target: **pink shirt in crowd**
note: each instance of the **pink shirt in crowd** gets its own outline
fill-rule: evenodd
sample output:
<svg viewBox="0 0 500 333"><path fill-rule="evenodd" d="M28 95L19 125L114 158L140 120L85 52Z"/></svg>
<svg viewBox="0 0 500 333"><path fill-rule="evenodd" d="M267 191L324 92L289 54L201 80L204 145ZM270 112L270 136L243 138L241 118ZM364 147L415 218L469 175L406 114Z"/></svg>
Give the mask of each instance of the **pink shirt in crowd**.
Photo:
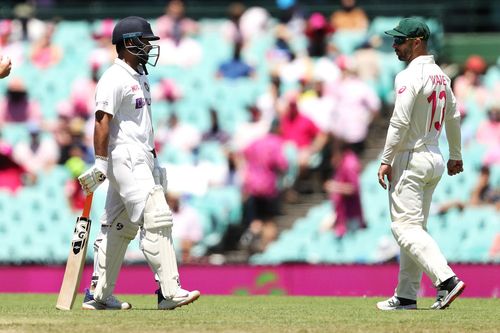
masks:
<svg viewBox="0 0 500 333"><path fill-rule="evenodd" d="M332 193L330 198L332 201L337 217L334 227L335 234L338 236L342 236L349 230L349 222L353 222L357 223L359 228L366 228L362 211L360 192L360 186L359 177L361 173L361 164L358 158L354 152L347 150L344 154L339 166L336 170L333 180L339 182L348 183L354 186L357 190L351 195L347 195L339 193Z"/></svg>
<svg viewBox="0 0 500 333"><path fill-rule="evenodd" d="M331 130L334 135L349 143L355 143L364 141L368 133L369 126L375 114L378 113L382 103L373 88L359 78L350 77L342 80L328 87L327 94L333 96L337 103L333 116L330 122L331 126Z"/></svg>
<svg viewBox="0 0 500 333"><path fill-rule="evenodd" d="M284 154L284 140L278 136L273 134L269 134L252 142L243 152L247 164L243 176L243 188L245 193L251 195L255 196L271 198L278 195L278 176L285 171L288 165L287 161Z"/></svg>
<svg viewBox="0 0 500 333"><path fill-rule="evenodd" d="M282 117L280 122L281 136L284 140L294 142L299 149L308 147L314 140L320 131L318 127L311 120L305 116L299 113L297 113L295 117L292 117L288 114Z"/></svg>

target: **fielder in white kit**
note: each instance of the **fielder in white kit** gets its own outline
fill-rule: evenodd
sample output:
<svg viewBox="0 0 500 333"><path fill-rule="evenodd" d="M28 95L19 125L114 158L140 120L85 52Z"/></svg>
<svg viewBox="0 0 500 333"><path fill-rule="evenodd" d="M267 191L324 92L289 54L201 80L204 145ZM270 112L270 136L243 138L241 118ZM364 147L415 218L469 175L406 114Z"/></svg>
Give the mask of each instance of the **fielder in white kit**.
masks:
<svg viewBox="0 0 500 333"><path fill-rule="evenodd" d="M435 63L433 56L428 54L426 45L431 32L426 24L415 18L405 18L399 22L398 27L385 33L394 37L393 47L399 60L408 62L407 68L398 74L395 80L396 98L394 112L391 118L378 176L380 185L386 190L385 176L389 182L389 198L391 218L391 230L401 249L398 283L394 296L387 300L377 303L377 307L382 310L417 309L417 294L420 287L422 272L426 273L438 290L436 302L430 307L434 309L445 309L465 288L465 283L456 277L436 243L426 230L426 225L433 193L445 169L445 164L438 146L438 140L444 125L449 145L449 160L447 164L448 174L452 176L463 171L461 151L460 115L456 108L456 104L450 80Z"/></svg>
<svg viewBox="0 0 500 333"><path fill-rule="evenodd" d="M172 309L193 302L201 295L198 291L189 292L180 287L176 258L172 242L172 215L164 194L167 189L166 170L159 166L154 149L151 110L151 97L147 74L146 63L155 66L159 55L159 46L149 43L160 38L153 34L150 24L141 17L132 16L120 20L113 29L112 43L116 45L118 56L113 65L105 71L96 88L96 104L94 137L95 165L78 178L86 194L93 192L107 177L109 181L104 213L101 219L102 228L94 246L95 253L94 274L91 287L92 292L88 292L81 307L92 310L117 309L131 309L130 303L120 301L112 295L120 268L129 242L135 238L140 227L140 245L149 265L157 277L160 287L158 291L158 309Z"/></svg>

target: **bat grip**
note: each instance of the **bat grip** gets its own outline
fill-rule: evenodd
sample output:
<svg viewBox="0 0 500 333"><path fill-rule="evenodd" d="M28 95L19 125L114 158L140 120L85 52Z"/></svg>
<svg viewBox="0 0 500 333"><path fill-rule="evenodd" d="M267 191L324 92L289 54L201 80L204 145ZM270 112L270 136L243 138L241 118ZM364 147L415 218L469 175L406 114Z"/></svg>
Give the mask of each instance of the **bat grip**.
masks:
<svg viewBox="0 0 500 333"><path fill-rule="evenodd" d="M82 216L83 217L88 218L90 214L91 206L93 197L93 193L91 193L86 197L83 211Z"/></svg>

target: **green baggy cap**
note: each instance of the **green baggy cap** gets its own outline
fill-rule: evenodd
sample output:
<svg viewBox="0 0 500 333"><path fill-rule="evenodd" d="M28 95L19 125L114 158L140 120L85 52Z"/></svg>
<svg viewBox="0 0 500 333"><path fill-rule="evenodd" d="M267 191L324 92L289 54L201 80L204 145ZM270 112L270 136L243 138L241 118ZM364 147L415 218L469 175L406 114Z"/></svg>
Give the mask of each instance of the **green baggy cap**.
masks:
<svg viewBox="0 0 500 333"><path fill-rule="evenodd" d="M391 30L385 31L385 34L395 37L420 38L427 41L430 35L430 30L428 26L423 22L415 18L403 18L398 24L395 28Z"/></svg>

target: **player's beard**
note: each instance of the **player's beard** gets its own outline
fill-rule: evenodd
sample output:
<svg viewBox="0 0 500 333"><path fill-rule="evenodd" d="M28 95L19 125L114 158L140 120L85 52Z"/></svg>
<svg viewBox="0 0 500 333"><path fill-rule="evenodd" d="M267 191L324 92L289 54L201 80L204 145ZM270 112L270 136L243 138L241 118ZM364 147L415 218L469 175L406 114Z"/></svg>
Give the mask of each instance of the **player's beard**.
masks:
<svg viewBox="0 0 500 333"><path fill-rule="evenodd" d="M411 47L407 46L395 50L397 56L400 61L409 62L409 61L411 58L413 52L412 51Z"/></svg>

